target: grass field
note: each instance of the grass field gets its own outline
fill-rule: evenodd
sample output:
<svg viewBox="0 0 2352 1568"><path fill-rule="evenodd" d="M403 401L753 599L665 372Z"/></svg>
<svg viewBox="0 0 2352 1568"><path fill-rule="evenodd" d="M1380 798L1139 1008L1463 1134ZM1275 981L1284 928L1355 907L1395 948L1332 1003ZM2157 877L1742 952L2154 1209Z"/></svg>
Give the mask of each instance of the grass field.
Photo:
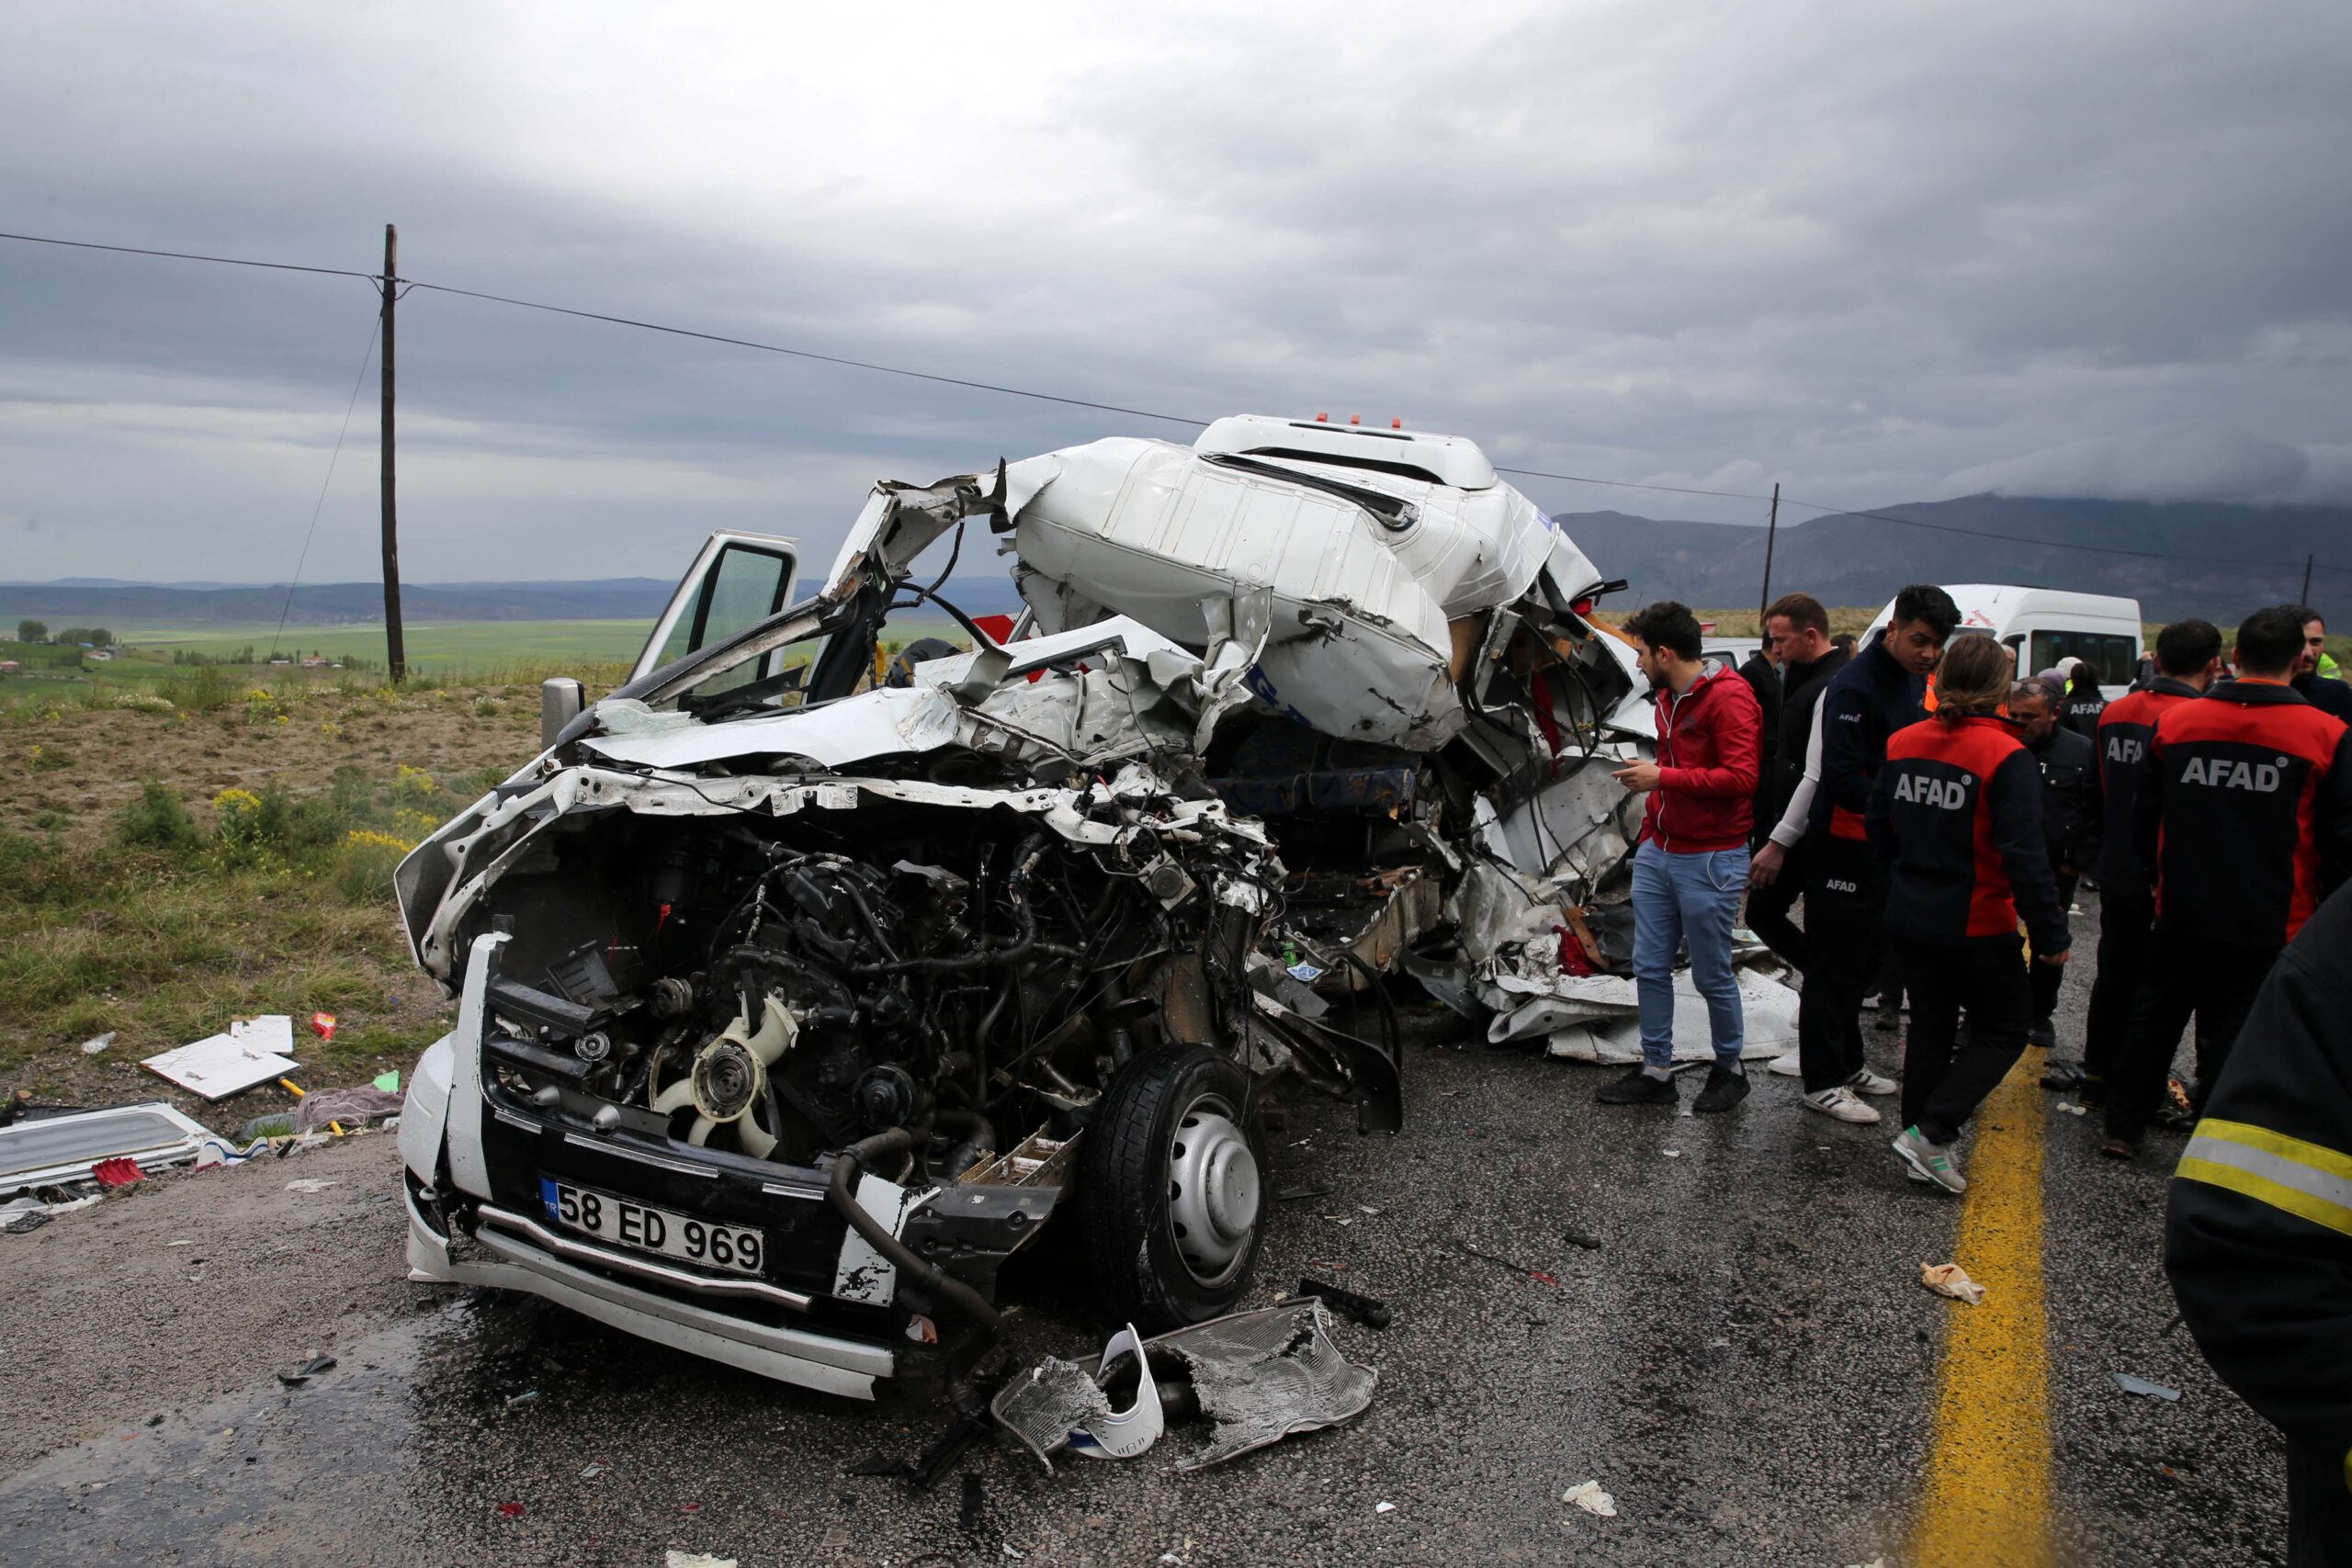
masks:
<svg viewBox="0 0 2352 1568"><path fill-rule="evenodd" d="M288 626L277 643L281 655L356 660L358 669L305 669L266 662L276 626L263 623L203 623L117 627L125 654L106 662L89 660L63 648L0 641L0 659L22 662L24 672L0 677L0 708L33 702L98 706L125 693L154 692L168 696L191 681L198 666L175 662L175 656L198 657L241 688L258 686L279 692L322 685L351 690L381 682L386 659L381 626ZM555 675L574 675L596 689L623 681L650 632L651 623L636 619L555 622L414 622L405 628L409 669L420 686L531 684ZM900 615L888 625L884 643L891 650L920 637L939 637L961 646L967 638L950 618L932 611ZM230 662L251 649L253 661Z"/></svg>
<svg viewBox="0 0 2352 1568"><path fill-rule="evenodd" d="M642 620L588 620L561 622L419 622L404 626L408 662L416 671L448 674L571 663L607 664L635 660L652 626ZM178 649L218 657L250 646L266 654L275 636L281 653L351 656L381 669L386 658L383 626L365 624L338 626L288 626L281 635L271 624L209 623L190 625L116 627L125 646L168 656Z"/></svg>

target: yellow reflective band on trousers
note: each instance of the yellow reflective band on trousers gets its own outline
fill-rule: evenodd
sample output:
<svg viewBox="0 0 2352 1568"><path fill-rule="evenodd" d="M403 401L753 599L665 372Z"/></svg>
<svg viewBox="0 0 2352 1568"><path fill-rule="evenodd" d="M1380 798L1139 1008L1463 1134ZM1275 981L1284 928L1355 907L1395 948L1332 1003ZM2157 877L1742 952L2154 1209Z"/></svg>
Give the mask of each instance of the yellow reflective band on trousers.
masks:
<svg viewBox="0 0 2352 1568"><path fill-rule="evenodd" d="M2346 1235L2352 1235L2352 1156L2330 1148L2246 1123L2208 1118L2199 1122L2176 1172L2177 1179L2198 1181L2228 1190Z"/></svg>

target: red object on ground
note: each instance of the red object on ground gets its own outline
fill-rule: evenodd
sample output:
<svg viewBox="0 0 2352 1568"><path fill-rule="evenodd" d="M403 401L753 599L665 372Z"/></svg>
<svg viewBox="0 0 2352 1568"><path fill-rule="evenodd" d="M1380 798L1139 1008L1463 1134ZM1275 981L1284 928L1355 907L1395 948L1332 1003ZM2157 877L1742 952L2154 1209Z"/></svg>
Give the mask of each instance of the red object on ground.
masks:
<svg viewBox="0 0 2352 1568"><path fill-rule="evenodd" d="M111 1189L133 1184L144 1179L144 1174L135 1160L127 1156L120 1156L96 1162L91 1174L100 1186Z"/></svg>
<svg viewBox="0 0 2352 1568"><path fill-rule="evenodd" d="M503 1517L512 1518L523 1517L526 1512L525 1505L514 1502L509 1502L499 1505L498 1511Z"/></svg>
<svg viewBox="0 0 2352 1568"><path fill-rule="evenodd" d="M311 1017L311 1026L323 1039L332 1041L337 1025L336 1015L322 1011L314 1011Z"/></svg>

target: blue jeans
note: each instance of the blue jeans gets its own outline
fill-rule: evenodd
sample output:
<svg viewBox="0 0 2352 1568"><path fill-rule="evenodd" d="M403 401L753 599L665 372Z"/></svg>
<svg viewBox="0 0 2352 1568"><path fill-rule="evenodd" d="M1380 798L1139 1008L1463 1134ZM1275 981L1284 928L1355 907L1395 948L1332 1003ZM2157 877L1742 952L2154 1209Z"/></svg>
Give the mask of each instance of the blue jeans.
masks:
<svg viewBox="0 0 2352 1568"><path fill-rule="evenodd" d="M1750 852L1746 847L1694 853L1668 852L1647 839L1637 849L1633 870L1632 900L1635 914L1634 960L1644 1065L1665 1069L1672 1060L1674 1004L1673 972L1677 950L1687 939L1695 987L1708 1006L1713 1051L1719 1063L1737 1062L1744 1050L1743 1013L1731 958L1732 932L1747 878Z"/></svg>

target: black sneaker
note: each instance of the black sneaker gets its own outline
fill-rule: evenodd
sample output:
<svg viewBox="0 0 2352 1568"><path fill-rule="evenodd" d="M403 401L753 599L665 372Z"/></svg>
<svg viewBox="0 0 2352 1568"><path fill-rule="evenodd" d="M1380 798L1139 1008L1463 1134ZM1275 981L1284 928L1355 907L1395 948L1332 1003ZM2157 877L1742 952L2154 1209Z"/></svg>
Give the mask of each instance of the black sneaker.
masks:
<svg viewBox="0 0 2352 1568"><path fill-rule="evenodd" d="M1657 1104L1679 1104L1679 1094L1670 1077L1663 1079L1652 1077L1638 1065L1629 1068L1623 1076L1599 1089L1595 1098L1600 1103L1616 1105Z"/></svg>
<svg viewBox="0 0 2352 1568"><path fill-rule="evenodd" d="M2107 1103L2107 1085L2104 1077L2084 1071L2076 1090L2078 1102L2089 1109L2103 1109Z"/></svg>
<svg viewBox="0 0 2352 1568"><path fill-rule="evenodd" d="M1747 1097L1749 1087L1744 1072L1732 1070L1718 1064L1711 1066L1706 1079L1691 1108L1695 1113L1707 1114L1727 1111Z"/></svg>
<svg viewBox="0 0 2352 1568"><path fill-rule="evenodd" d="M2054 1047L2056 1043L2054 1018L2051 1015L2045 1014L2037 1018L2027 1032L2027 1041L2030 1045L2047 1049Z"/></svg>

